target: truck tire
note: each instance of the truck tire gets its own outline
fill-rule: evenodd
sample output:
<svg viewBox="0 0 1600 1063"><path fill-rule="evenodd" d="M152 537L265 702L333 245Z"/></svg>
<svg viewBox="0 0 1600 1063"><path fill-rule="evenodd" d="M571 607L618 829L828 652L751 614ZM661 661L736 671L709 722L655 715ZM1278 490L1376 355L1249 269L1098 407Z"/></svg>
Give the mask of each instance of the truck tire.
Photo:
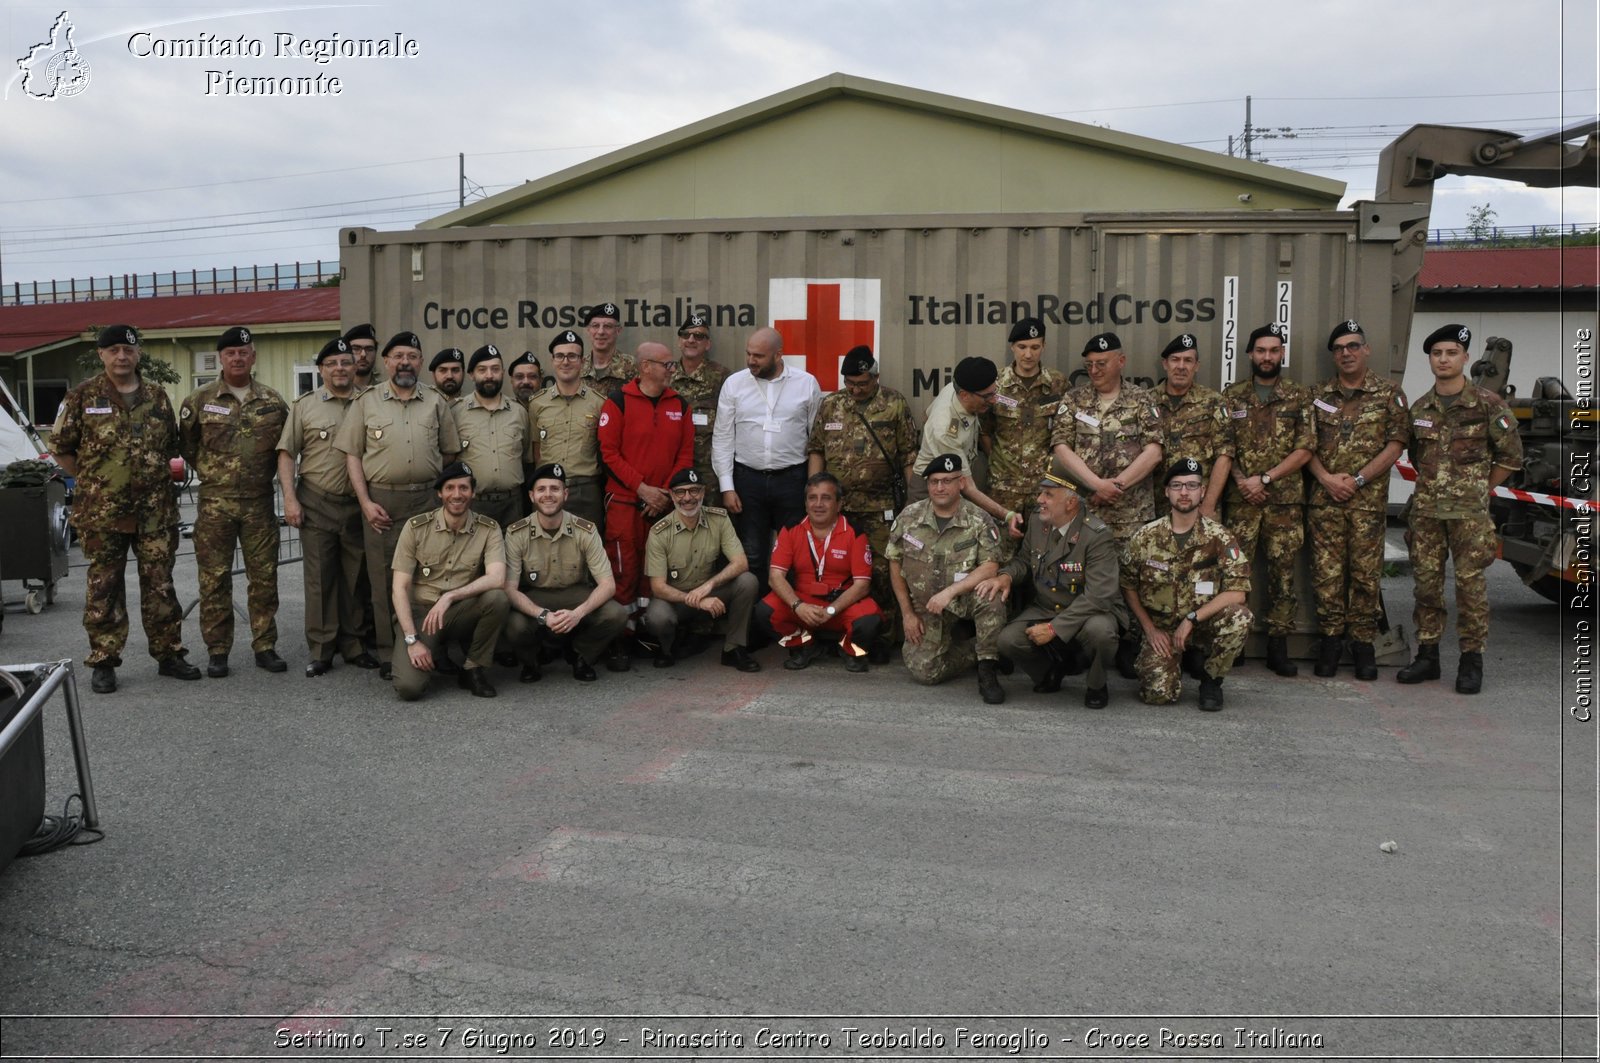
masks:
<svg viewBox="0 0 1600 1063"><path fill-rule="evenodd" d="M1565 598L1563 580L1552 574L1547 573L1528 585L1533 590L1548 601L1559 603ZM1531 570L1531 566L1522 563L1512 562L1513 567L1526 583L1527 577Z"/></svg>

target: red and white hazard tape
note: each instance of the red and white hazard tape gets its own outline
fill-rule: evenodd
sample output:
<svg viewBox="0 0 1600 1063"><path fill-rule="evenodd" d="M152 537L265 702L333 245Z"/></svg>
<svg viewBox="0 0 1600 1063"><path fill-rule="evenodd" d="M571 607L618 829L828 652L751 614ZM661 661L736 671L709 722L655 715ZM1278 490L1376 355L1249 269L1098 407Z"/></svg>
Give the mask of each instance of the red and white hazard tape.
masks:
<svg viewBox="0 0 1600 1063"><path fill-rule="evenodd" d="M1588 500L1526 491L1521 489L1499 486L1493 489L1493 494L1497 497L1560 508L1569 508L1581 514L1588 514L1596 508L1595 503ZM1414 483L1417 474L1413 466L1405 459L1399 459L1394 466L1404 479Z"/></svg>

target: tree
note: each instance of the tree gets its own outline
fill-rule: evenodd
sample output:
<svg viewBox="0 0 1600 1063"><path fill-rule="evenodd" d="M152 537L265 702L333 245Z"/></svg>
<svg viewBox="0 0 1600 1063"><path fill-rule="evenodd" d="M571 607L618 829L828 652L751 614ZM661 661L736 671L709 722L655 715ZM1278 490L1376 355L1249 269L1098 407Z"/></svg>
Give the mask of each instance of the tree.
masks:
<svg viewBox="0 0 1600 1063"><path fill-rule="evenodd" d="M148 351L141 346L137 371L141 378L149 382L164 385L174 385L180 383L182 378L169 362L152 357ZM103 367L96 349L91 348L78 355L77 364L85 378L101 371ZM88 331L92 333L98 333L100 326L91 326Z"/></svg>
<svg viewBox="0 0 1600 1063"><path fill-rule="evenodd" d="M1487 240L1493 237L1494 229L1494 221L1498 215L1489 203L1481 205L1475 205L1469 208L1468 215L1467 231L1474 240Z"/></svg>

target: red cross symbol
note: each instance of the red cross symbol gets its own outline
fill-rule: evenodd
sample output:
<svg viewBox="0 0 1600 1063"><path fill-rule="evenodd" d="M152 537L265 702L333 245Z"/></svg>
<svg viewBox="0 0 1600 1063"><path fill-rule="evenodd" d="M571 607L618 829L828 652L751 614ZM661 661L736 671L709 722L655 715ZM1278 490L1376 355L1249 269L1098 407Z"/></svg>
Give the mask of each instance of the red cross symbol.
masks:
<svg viewBox="0 0 1600 1063"><path fill-rule="evenodd" d="M824 392L837 391L840 386L838 371L839 359L854 346L874 344L874 322L870 320L842 320L840 315L841 285L824 283L807 285L806 316L804 320L777 320L775 326L783 336L785 352L801 354L805 357L807 371L813 374Z"/></svg>

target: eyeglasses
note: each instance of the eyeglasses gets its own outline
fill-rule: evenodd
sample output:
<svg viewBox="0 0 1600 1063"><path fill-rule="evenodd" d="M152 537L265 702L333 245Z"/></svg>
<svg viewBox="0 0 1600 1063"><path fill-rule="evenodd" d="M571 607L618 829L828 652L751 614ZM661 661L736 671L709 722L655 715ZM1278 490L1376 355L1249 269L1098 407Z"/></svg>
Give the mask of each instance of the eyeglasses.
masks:
<svg viewBox="0 0 1600 1063"><path fill-rule="evenodd" d="M355 343L348 344L351 351L357 353L376 353L378 348L376 344L365 343L361 344Z"/></svg>
<svg viewBox="0 0 1600 1063"><path fill-rule="evenodd" d="M1331 351L1336 354L1345 353L1352 353L1360 350L1366 345L1364 341L1353 341L1348 343L1335 345Z"/></svg>
<svg viewBox="0 0 1600 1063"><path fill-rule="evenodd" d="M690 332L680 334L682 339L700 342L705 342L709 340L709 333L703 332Z"/></svg>
<svg viewBox="0 0 1600 1063"><path fill-rule="evenodd" d="M995 403L998 392L997 388L992 387L985 391L974 393L979 398L986 403Z"/></svg>
<svg viewBox="0 0 1600 1063"><path fill-rule="evenodd" d="M1204 486L1202 482L1175 481L1168 484L1166 488L1179 492L1193 492L1202 490Z"/></svg>
<svg viewBox="0 0 1600 1063"><path fill-rule="evenodd" d="M643 359L641 364L649 364L661 366L670 372L676 369L678 362L674 360Z"/></svg>
<svg viewBox="0 0 1600 1063"><path fill-rule="evenodd" d="M961 481L962 477L958 475L956 476L939 476L928 478L927 483L927 487L948 487L958 485Z"/></svg>
<svg viewBox="0 0 1600 1063"><path fill-rule="evenodd" d="M564 352L562 353L555 353L551 355L552 361L581 361L583 355L580 353Z"/></svg>

